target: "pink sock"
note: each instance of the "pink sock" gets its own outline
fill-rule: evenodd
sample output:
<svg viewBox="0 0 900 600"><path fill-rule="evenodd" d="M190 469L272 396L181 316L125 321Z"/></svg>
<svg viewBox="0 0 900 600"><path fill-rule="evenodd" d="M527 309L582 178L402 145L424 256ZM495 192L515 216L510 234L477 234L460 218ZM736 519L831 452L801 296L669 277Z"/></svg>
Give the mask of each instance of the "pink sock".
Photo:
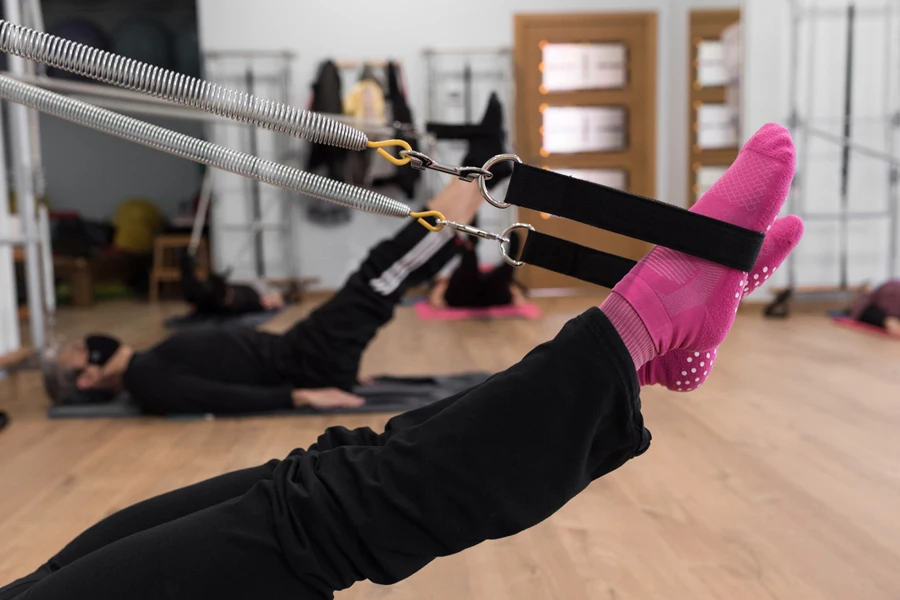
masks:
<svg viewBox="0 0 900 600"><path fill-rule="evenodd" d="M680 349L674 350L650 360L638 369L638 379L641 386L662 385L673 391L688 392L695 390L707 380L711 373L718 354L718 347L710 351L702 352ZM798 217L789 216L777 219L767 234L757 261L745 282L743 296L748 295L757 289L776 271L794 248L798 245L803 233L803 223Z"/></svg>
<svg viewBox="0 0 900 600"><path fill-rule="evenodd" d="M747 281L745 273L662 247L657 247L648 254L614 289L601 308L623 338L637 368L655 357L676 349L686 349L703 355L720 345L730 329ZM787 196L794 173L795 153L788 130L770 123L754 135L722 178L692 207L691 211L759 232L766 232L780 211Z"/></svg>

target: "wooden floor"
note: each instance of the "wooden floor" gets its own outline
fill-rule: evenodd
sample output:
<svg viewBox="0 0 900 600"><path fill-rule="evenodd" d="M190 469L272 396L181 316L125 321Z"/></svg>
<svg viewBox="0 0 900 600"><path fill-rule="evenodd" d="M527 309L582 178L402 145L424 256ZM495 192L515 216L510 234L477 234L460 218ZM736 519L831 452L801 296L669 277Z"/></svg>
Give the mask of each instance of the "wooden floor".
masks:
<svg viewBox="0 0 900 600"><path fill-rule="evenodd" d="M900 598L900 344L838 328L818 316L799 316L783 322L766 320L743 310L706 387L685 396L648 388L643 395L645 419L655 438L649 452L598 482L545 523L515 538L489 543L458 556L438 561L394 589L361 584L339 598L534 600L541 599L806 599L867 600ZM317 433L330 424L382 426L387 416L229 420L186 423L154 420L75 422L48 422L41 417L45 404L36 374L24 373L0 383L0 407L12 413L12 425L0 434L0 583L29 572L79 532L111 512L143 498L229 470L257 464L312 442ZM381 335L365 358L365 372L406 374L504 368L553 334L588 302L570 299L543 302L548 316L538 322L442 323L422 325L407 308ZM121 302L93 311L64 311L58 329L69 336L108 329L142 346L164 337L161 319L181 309L173 304L156 309ZM278 330L300 314L296 311L272 324Z"/></svg>

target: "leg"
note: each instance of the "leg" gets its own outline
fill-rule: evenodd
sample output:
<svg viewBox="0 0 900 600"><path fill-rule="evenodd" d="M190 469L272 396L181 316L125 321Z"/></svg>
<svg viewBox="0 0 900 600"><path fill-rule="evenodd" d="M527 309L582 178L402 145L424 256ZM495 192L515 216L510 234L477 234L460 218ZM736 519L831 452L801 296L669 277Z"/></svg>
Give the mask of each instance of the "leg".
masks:
<svg viewBox="0 0 900 600"><path fill-rule="evenodd" d="M483 282L484 294L487 306L505 306L514 303L513 293L515 268L504 261L488 273L483 276ZM518 256L521 239L520 235L514 231L510 235L509 255L513 257Z"/></svg>
<svg viewBox="0 0 900 600"><path fill-rule="evenodd" d="M391 320L396 306L409 287L428 280L455 254L454 233L448 229L432 234L416 223L410 223L393 238L377 245L338 293L281 338L294 360L292 372L286 374L298 388L336 387L349 391L356 383L361 355L380 328ZM450 220L467 221L473 218L482 199L475 185L456 180L430 203L429 208L440 211Z"/></svg>
<svg viewBox="0 0 900 600"><path fill-rule="evenodd" d="M471 257L466 265L466 271L456 280L456 272L445 295L448 305L453 306L483 307L506 306L514 303L513 290L514 267L504 262L487 273L482 273L479 267L475 250L467 252ZM509 252L510 256L518 256L521 237L514 231L510 238ZM457 272L462 271L461 267Z"/></svg>
<svg viewBox="0 0 900 600"><path fill-rule="evenodd" d="M82 533L34 573L0 589L0 600L12 600L49 575L102 548L132 535L178 519L245 494L259 481L270 480L278 461L271 461L265 465L226 474L149 499L113 514Z"/></svg>
<svg viewBox="0 0 900 600"><path fill-rule="evenodd" d="M461 253L461 259L458 267L451 276L448 284L444 293L444 300L447 306L454 307L480 307L485 306L483 288L483 281L478 262L476 248L467 246Z"/></svg>
<svg viewBox="0 0 900 600"><path fill-rule="evenodd" d="M593 309L568 324L556 339L541 346L516 365L462 396L420 424L398 431L380 447L342 447L329 451L297 452L276 467L272 480L258 483L246 495L124 539L90 554L39 582L21 600L92 598L170 599L267 597L324 598L365 578L386 585L410 576L436 557L455 553L482 541L511 535L546 519L594 479L618 467L649 447L649 433L643 427L635 372L621 339L600 311Z"/></svg>
<svg viewBox="0 0 900 600"><path fill-rule="evenodd" d="M179 265L181 277L180 287L185 301L194 306L197 312L203 313L212 312L216 312L216 300L214 291L209 283L199 281L196 276L196 266L192 257L186 251L180 256Z"/></svg>
<svg viewBox="0 0 900 600"><path fill-rule="evenodd" d="M261 300L261 295L254 287L247 285L239 284L229 285L229 291L228 300L224 308L228 312L232 314L243 314L261 312L264 310Z"/></svg>
<svg viewBox="0 0 900 600"><path fill-rule="evenodd" d="M461 396L419 424L399 430L376 447L343 446L329 451L298 452L278 465L271 481L259 483L246 496L126 539L87 557L34 586L30 598L119 597L125 589L134 597L197 597L201 594L240 597L249 592L323 598L364 578L389 584L409 576L436 557L455 553L482 541L511 535L548 517L592 481L647 449L650 434L643 428L635 369L639 355L624 343L617 327L596 308L567 324L556 339L536 349L515 366ZM632 317L644 328L656 314L643 306L660 292L650 285L639 298L639 289L624 290L635 306ZM708 334L708 320L676 318L684 335L670 350L691 348L699 335ZM700 307L721 312L718 326L727 331L734 298L712 293ZM773 219L783 201L781 186L771 194L763 189L758 203ZM708 270L744 287L743 274L719 274L715 264L690 263L703 276ZM635 330L622 313L614 311L628 334ZM212 569L208 548L220 549ZM634 275L648 277L639 264ZM165 584L154 575L168 574Z"/></svg>
<svg viewBox="0 0 900 600"><path fill-rule="evenodd" d="M874 304L870 304L864 308L856 319L858 321L867 324L882 328L887 330L887 322L888 316L884 310Z"/></svg>

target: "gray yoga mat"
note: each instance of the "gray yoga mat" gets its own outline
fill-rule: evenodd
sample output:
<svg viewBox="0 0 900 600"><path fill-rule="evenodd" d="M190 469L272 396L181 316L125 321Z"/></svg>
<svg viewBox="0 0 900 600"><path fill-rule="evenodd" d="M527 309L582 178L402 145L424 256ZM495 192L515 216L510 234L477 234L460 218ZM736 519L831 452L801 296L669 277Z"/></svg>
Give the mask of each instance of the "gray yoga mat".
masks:
<svg viewBox="0 0 900 600"><path fill-rule="evenodd" d="M253 328L263 325L279 314L281 310L273 310L261 312L247 313L240 315L212 315L197 313L191 313L168 318L164 322L165 328L182 331L204 330L227 327L240 327Z"/></svg>
<svg viewBox="0 0 900 600"><path fill-rule="evenodd" d="M491 376L485 372L472 372L452 375L409 377L377 377L371 385L359 386L353 391L367 400L361 408L318 410L304 408L291 410L256 412L251 413L222 415L216 418L231 418L251 416L297 416L333 414L398 413L416 409L469 389L482 383ZM49 419L135 418L142 416L141 408L129 394L124 393L107 402L97 403L78 402L75 398L70 403L52 406L46 411ZM168 415L168 419L191 420L208 419L210 415L198 414Z"/></svg>

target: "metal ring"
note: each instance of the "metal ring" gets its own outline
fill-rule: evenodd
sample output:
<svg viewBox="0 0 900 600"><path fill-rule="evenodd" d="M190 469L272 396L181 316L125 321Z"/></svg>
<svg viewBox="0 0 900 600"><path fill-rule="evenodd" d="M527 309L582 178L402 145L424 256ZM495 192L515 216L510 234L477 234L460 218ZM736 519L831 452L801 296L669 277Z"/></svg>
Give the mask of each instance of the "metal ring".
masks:
<svg viewBox="0 0 900 600"><path fill-rule="evenodd" d="M479 187L484 199L490 204L495 207L503 209L508 208L510 204L494 199L490 194L487 188L486 177L478 177ZM500 162L509 161L521 164L523 161L516 154L502 154L493 157L486 162L482 168L486 170Z"/></svg>
<svg viewBox="0 0 900 600"><path fill-rule="evenodd" d="M504 261L508 264L514 267L520 267L526 264L522 261L516 260L509 256L507 247L504 245L510 243L510 234L517 229L525 229L533 233L535 229L532 225L524 223L516 223L509 227L501 234L503 239L499 241L500 254Z"/></svg>

